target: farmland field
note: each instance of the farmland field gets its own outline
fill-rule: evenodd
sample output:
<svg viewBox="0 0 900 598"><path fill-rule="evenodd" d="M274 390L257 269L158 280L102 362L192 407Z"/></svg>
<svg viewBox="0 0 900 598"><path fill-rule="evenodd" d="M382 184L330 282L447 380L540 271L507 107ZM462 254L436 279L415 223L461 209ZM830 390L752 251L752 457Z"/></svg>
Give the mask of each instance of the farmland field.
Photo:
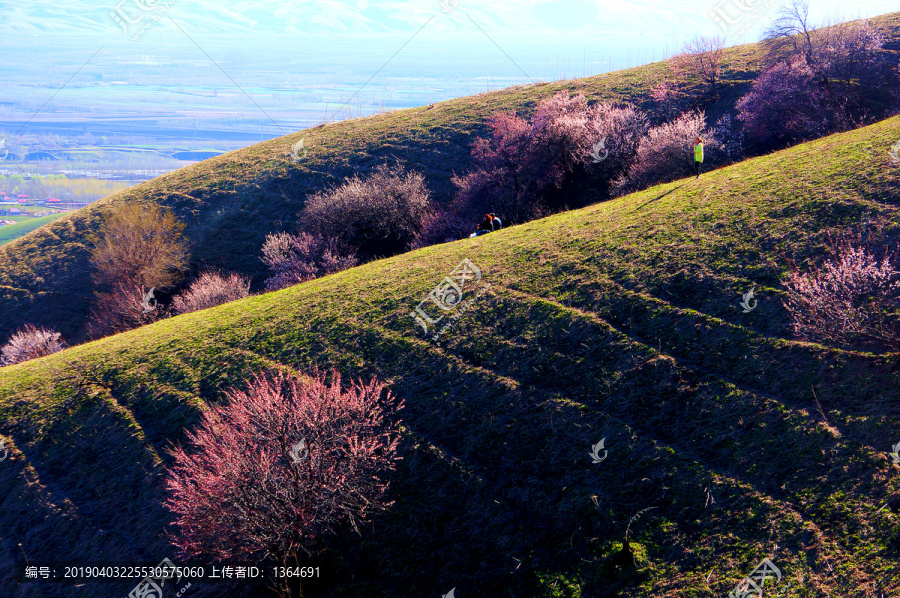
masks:
<svg viewBox="0 0 900 598"><path fill-rule="evenodd" d="M0 246L1 246L36 229L66 214L62 212L56 214L35 218L19 219L20 221L13 225L7 225L0 228ZM15 219L17 218L4 217L4 219Z"/></svg>

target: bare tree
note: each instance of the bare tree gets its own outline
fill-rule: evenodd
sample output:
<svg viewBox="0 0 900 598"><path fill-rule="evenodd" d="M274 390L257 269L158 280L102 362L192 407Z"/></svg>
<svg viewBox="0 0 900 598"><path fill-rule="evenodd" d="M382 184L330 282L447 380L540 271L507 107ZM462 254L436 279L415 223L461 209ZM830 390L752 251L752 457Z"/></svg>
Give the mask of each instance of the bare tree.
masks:
<svg viewBox="0 0 900 598"><path fill-rule="evenodd" d="M150 291L170 286L182 278L188 259L187 243L182 234L183 226L170 211L155 204L122 203L109 208L92 252L91 262L95 269L94 282L100 287L88 326L89 334L93 336L119 332L151 322L159 316L160 311Z"/></svg>
<svg viewBox="0 0 900 598"><path fill-rule="evenodd" d="M696 76L709 87L715 98L719 99L718 84L721 78L723 61L725 56L724 52L726 41L722 36L707 37L697 36L683 47L681 54L675 57L673 63L676 69Z"/></svg>
<svg viewBox="0 0 900 598"><path fill-rule="evenodd" d="M778 16L764 33L764 38L768 46L770 64L786 58L786 53L795 55L803 54L809 65L815 67L817 63L816 59L812 33L815 29L809 23L809 4L808 0L794 0L779 9Z"/></svg>
<svg viewBox="0 0 900 598"><path fill-rule="evenodd" d="M96 284L111 287L122 281L148 287L164 287L179 281L187 264L187 246L182 234L184 227L169 210L154 204L123 203L110 206L100 230L100 238L96 241L91 260L96 270L94 280Z"/></svg>

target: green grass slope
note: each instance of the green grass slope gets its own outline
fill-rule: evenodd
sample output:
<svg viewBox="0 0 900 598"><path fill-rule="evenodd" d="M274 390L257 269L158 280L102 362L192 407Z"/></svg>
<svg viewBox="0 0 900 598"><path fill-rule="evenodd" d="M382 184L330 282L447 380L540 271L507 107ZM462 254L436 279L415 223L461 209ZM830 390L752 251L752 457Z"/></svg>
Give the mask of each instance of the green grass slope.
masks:
<svg viewBox="0 0 900 598"><path fill-rule="evenodd" d="M516 87L443 102L434 105L361 118L309 129L226 154L158 178L112 196L0 248L0 340L25 323L54 326L70 340L81 334L92 298L89 234L99 225L98 213L108 202L153 200L172 209L187 226L185 232L193 245L191 260L194 267L213 266L253 276L255 289L260 289L267 272L258 257L266 234L293 229L306 195L358 173L365 174L381 163L397 158L424 175L436 201L447 202L452 192L451 176L466 172L470 165L470 149L475 137L486 134L486 119L498 111L514 111L530 116L538 102L562 90L584 93L589 100L627 101L652 112L648 91L661 80L674 80L669 61L582 79ZM718 103L704 102L711 123L747 91L759 72L760 46L752 44L728 49ZM900 50L900 12L875 19L890 38L888 53ZM301 163L294 163L289 156L292 145L302 138L309 154Z"/></svg>
<svg viewBox="0 0 900 598"><path fill-rule="evenodd" d="M31 218L17 223L13 225L7 225L0 228L0 246L4 245L28 233L65 215L65 213L58 213L36 218Z"/></svg>
<svg viewBox="0 0 900 598"><path fill-rule="evenodd" d="M826 231L843 229L878 214L900 229L900 168L887 156L900 131L900 117L594 206L483 236L419 250L273 293L168 320L0 371L0 430L12 452L0 465L0 594L19 596L123 596L135 584L108 584L82 588L14 586L10 573L14 559L161 559L172 554L164 535L168 516L161 506L166 447L182 438L207 404L222 400L223 389L266 367L297 371L336 366L348 377L379 375L405 401L402 456L391 493L397 505L362 529L335 539L330 553L309 561L323 571L306 589L306 596L441 596L455 586L457 596L612 597L723 597L764 558L772 559L792 585L787 596L863 598L900 592L900 528L896 514L879 509L900 486L889 448L900 440L900 380L897 357L842 351L790 340L780 280L790 259L800 262L821 255ZM472 306L439 341L424 339L408 313L466 257L482 270L482 297L467 289ZM649 507L630 527L637 570L619 569L616 556L630 518ZM737 302L755 284L759 306L745 314ZM587 456L591 446L604 438L608 457L597 465ZM194 596L223 596L223 586L196 587ZM260 595L241 587L227 590L229 596Z"/></svg>

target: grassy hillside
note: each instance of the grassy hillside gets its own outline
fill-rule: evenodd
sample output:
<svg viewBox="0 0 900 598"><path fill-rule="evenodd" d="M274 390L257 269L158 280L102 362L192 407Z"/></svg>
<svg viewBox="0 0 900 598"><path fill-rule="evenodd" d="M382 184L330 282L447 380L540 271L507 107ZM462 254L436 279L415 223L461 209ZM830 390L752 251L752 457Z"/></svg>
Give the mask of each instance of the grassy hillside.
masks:
<svg viewBox="0 0 900 598"><path fill-rule="evenodd" d="M95 203L42 229L0 248L0 340L25 323L54 326L70 339L80 334L92 300L88 234L97 227L99 210L109 202L151 199L172 208L187 225L186 232L193 244L192 261L195 269L207 264L253 276L255 291L260 289L267 272L258 257L266 234L293 229L306 195L357 173L366 174L379 164L398 158L424 174L437 202L447 202L452 192L451 175L469 170L471 145L475 137L486 133L485 119L502 109L530 115L539 101L565 89L586 94L589 100L626 101L652 112L647 91L659 82L673 77L668 61L636 68L582 79L516 87L448 101L425 107L382 114L309 129L217 157L158 178ZM759 71L760 48L753 44L728 49L719 103L704 103L711 122L746 92ZM900 49L900 12L875 20L888 33L890 53ZM289 156L292 145L302 138L309 153L298 165Z"/></svg>
<svg viewBox="0 0 900 598"><path fill-rule="evenodd" d="M65 213L58 213L36 218L30 218L17 223L13 225L8 225L0 228L0 245L4 245L32 231L65 215Z"/></svg>
<svg viewBox="0 0 900 598"><path fill-rule="evenodd" d="M10 573L14 558L161 560L172 553L163 535L167 517L161 505L165 451L226 388L264 367L298 371L337 365L346 376L380 375L405 400L402 460L393 481L394 508L365 527L361 537L348 534L335 541L332 552L313 561L324 573L307 588L307 596L441 596L455 586L457 596L593 597L723 597L765 557L775 562L792 586L786 596L872 597L900 592L900 528L896 514L879 509L900 486L889 448L900 440L900 357L841 351L790 340L779 279L787 262L820 257L826 233L883 215L900 231L900 170L887 155L900 130L900 117L873 125L577 211L569 212L481 237L415 251L284 290L172 319L0 371L0 430L13 452L0 466L0 594L20 596L123 596L134 584L111 584L79 589L14 587ZM482 270L484 293L439 341L424 339L408 313L466 257ZM616 557L630 518L649 507L630 527L638 570L619 570ZM737 303L754 284L759 307L745 314ZM603 438L609 456L594 465L587 452ZM223 586L191 588L192 596L222 596ZM228 596L260 595L237 587Z"/></svg>

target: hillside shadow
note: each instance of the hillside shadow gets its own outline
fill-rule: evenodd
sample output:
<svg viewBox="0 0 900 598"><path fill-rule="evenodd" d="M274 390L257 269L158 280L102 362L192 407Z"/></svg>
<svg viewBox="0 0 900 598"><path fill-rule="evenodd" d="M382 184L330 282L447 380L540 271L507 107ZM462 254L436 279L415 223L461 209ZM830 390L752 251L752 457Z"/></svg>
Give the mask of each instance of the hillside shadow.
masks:
<svg viewBox="0 0 900 598"><path fill-rule="evenodd" d="M650 203L657 201L679 189L683 187L686 184L681 184L683 185L678 186L659 196L653 199L649 200L629 213L634 213L644 207Z"/></svg>

